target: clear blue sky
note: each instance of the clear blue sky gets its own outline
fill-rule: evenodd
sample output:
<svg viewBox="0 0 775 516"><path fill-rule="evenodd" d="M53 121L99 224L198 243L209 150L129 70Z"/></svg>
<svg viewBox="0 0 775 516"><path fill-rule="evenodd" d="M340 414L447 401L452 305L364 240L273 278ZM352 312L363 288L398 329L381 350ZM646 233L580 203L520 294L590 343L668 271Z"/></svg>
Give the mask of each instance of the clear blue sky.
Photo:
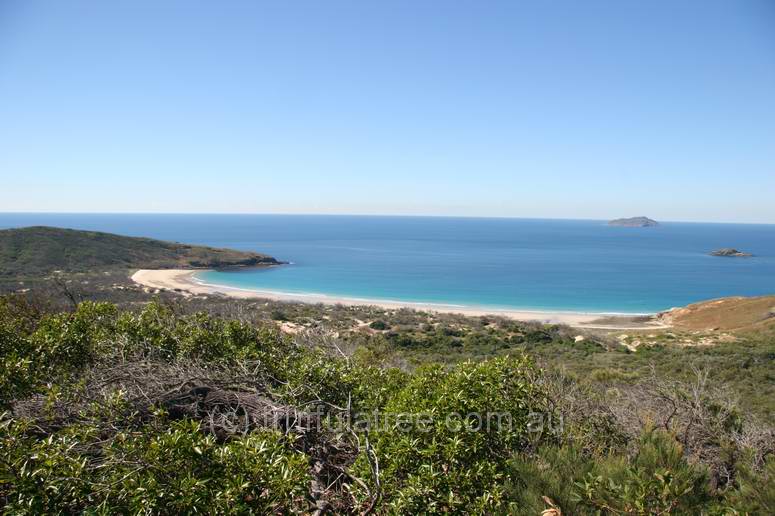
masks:
<svg viewBox="0 0 775 516"><path fill-rule="evenodd" d="M775 4L772 0L463 2L209 1L0 1L0 211L341 213L464 215L577 218L607 218L642 214L663 220L775 222Z"/></svg>

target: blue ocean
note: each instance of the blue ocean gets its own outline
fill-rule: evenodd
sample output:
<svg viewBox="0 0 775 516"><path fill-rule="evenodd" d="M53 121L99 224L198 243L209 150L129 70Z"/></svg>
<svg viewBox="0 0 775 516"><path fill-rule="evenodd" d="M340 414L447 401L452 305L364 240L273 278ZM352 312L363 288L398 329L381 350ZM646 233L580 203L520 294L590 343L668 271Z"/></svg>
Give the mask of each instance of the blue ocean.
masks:
<svg viewBox="0 0 775 516"><path fill-rule="evenodd" d="M537 310L646 313L720 296L775 294L775 225L715 224L665 222L654 228L609 227L604 221L477 218L280 215L0 214L0 228L45 225L93 230L263 252L292 264L276 268L230 272L203 272L198 275L205 282L248 289L454 305ZM755 254L750 258L709 257L708 252L721 247L734 247Z"/></svg>

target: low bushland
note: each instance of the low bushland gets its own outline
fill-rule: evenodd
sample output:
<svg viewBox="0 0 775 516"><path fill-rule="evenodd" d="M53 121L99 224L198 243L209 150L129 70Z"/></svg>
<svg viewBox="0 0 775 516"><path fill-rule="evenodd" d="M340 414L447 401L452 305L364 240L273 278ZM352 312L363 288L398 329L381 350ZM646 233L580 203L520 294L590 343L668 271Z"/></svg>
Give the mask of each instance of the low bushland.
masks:
<svg viewBox="0 0 775 516"><path fill-rule="evenodd" d="M291 336L278 332L274 323L179 311L158 301L129 311L111 304L84 302L68 311L49 312L14 296L0 300L0 503L8 514L71 513L173 514L186 513L381 513L644 514L772 514L775 510L775 432L739 406L735 390L712 380L707 370L697 368L677 379L654 369L635 378L608 377L606 383L579 381L576 377L540 368L522 342L549 345L554 336L538 326L527 329L549 337L519 336L508 345L483 330L480 337L450 336L473 348L497 347L497 357L389 368L392 334L381 350L317 331Z"/></svg>

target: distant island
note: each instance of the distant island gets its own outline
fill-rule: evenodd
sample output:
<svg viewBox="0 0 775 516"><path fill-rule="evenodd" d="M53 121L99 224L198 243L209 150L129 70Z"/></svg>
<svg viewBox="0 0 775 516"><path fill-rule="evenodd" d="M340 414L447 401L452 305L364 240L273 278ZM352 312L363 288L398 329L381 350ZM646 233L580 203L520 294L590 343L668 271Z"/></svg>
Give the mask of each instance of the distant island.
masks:
<svg viewBox="0 0 775 516"><path fill-rule="evenodd" d="M642 216L638 217L624 218L616 219L609 221L608 224L612 226L629 227L652 227L660 225L658 222L652 219Z"/></svg>
<svg viewBox="0 0 775 516"><path fill-rule="evenodd" d="M156 269L174 268L179 269L205 269L275 265L283 263L270 256L258 253L191 245L145 238L130 237L101 232L75 230L42 226L0 230L0 276L46 274L54 271L73 272L88 272L96 269L123 268Z"/></svg>
<svg viewBox="0 0 775 516"><path fill-rule="evenodd" d="M709 254L712 256L729 257L749 257L753 256L751 253L743 252L733 248L722 248L713 251Z"/></svg>

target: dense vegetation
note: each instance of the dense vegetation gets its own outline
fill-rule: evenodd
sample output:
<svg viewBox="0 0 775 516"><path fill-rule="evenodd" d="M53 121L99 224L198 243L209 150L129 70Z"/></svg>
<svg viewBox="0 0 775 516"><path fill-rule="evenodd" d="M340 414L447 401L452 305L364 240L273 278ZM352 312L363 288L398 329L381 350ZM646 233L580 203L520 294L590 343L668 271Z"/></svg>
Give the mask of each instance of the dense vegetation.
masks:
<svg viewBox="0 0 775 516"><path fill-rule="evenodd" d="M771 514L775 512L775 432L737 404L733 389L666 342L661 349L627 352L600 338L576 342L564 329L489 320L429 320L414 312L380 313L366 333L348 332L349 322L329 321L338 331L313 328L291 335L278 331L278 324L302 324L315 307L263 307L259 320L241 305L225 314L225 304L210 304L208 313L196 310L198 301L141 304L123 310L110 303L84 302L67 308L36 302L34 296L6 296L0 303L0 499L6 513L269 513L296 512L379 513L652 514ZM593 371L609 368L595 379L537 365L565 346L560 361L580 361ZM666 351L672 362L682 361L680 374L646 364ZM773 353L759 348L747 370L763 371ZM768 335L737 346L771 346ZM727 349L712 363L729 369ZM620 369L620 357L639 362ZM332 307L333 314L365 314ZM414 317L425 320L408 328Z"/></svg>
<svg viewBox="0 0 775 516"><path fill-rule="evenodd" d="M327 306L193 296L139 287L128 280L129 269L143 267L195 267L272 261L263 256L104 234L46 228L0 231L0 295L0 355L0 503L5 514L72 513L315 513L413 514L417 513L606 514L775 514L775 334L770 299L760 298L684 309L670 331L596 332L489 317L474 317L362 306Z"/></svg>
<svg viewBox="0 0 775 516"><path fill-rule="evenodd" d="M731 339L710 345L687 345L683 341L697 336L663 332L654 336L649 344L638 346L635 351L621 344L621 340L602 334L577 341L578 331L560 327L492 319L480 319L463 324L457 321L455 325L398 324L369 337L354 337L377 357L395 364L407 363L415 365L430 362L455 363L464 360L481 360L488 357L524 352L529 354L544 368L559 370L578 381L602 389L622 383L629 384L648 379L654 371L661 376L689 381L697 368L709 371L710 381L730 387L738 396L741 408L758 416L770 424L775 424L775 329L755 332L740 332Z"/></svg>
<svg viewBox="0 0 775 516"><path fill-rule="evenodd" d="M48 227L28 227L24 228L0 230L0 276L34 276L54 271L79 272L89 271L95 268L210 268L232 266L247 266L277 263L272 257L255 253L188 245L143 238L127 237L105 233Z"/></svg>

